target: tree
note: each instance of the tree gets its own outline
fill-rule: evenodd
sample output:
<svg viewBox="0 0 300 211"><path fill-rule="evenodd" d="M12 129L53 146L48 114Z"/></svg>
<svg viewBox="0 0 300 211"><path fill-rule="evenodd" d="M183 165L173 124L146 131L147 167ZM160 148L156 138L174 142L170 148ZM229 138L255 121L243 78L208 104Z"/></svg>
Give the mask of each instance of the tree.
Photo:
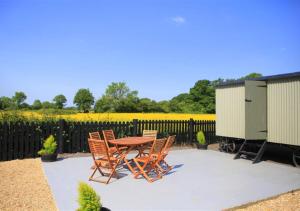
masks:
<svg viewBox="0 0 300 211"><path fill-rule="evenodd" d="M126 84L125 82L116 82L118 83L112 82L107 88L105 92L105 96L110 97L110 98L118 100L126 98L131 92L129 88Z"/></svg>
<svg viewBox="0 0 300 211"><path fill-rule="evenodd" d="M160 101L157 103L158 107L161 111L161 112L168 113L170 112L170 105L169 101L165 100L161 101Z"/></svg>
<svg viewBox="0 0 300 211"><path fill-rule="evenodd" d="M139 112L143 112L147 113L152 112L168 112L169 110L169 103L170 102L166 101L157 102L148 98L140 98L137 105L137 111Z"/></svg>
<svg viewBox="0 0 300 211"><path fill-rule="evenodd" d="M193 113L194 111L194 103L190 94L186 93L183 93L171 99L169 104L170 112L179 113Z"/></svg>
<svg viewBox="0 0 300 211"><path fill-rule="evenodd" d="M0 110L8 109L13 107L13 103L12 99L8 97L2 96L0 99Z"/></svg>
<svg viewBox="0 0 300 211"><path fill-rule="evenodd" d="M89 110L94 103L94 98L92 94L89 90L90 89L79 89L76 94L74 98L73 102L77 107L80 110L85 111L83 112L88 113L89 111Z"/></svg>
<svg viewBox="0 0 300 211"><path fill-rule="evenodd" d="M64 105L67 101L66 97L64 95L60 94L60 95L55 96L53 100L54 101L57 108L61 109L65 106Z"/></svg>
<svg viewBox="0 0 300 211"><path fill-rule="evenodd" d="M98 100L97 101L95 105L95 111L98 112L136 112L137 110L138 96L137 98L138 92L136 91L131 91L129 87L127 86L125 82L118 82L116 83L114 82L108 86L106 90L104 95Z"/></svg>
<svg viewBox="0 0 300 211"><path fill-rule="evenodd" d="M19 108L24 109L31 109L31 106L27 103L25 102L21 104Z"/></svg>
<svg viewBox="0 0 300 211"><path fill-rule="evenodd" d="M42 108L45 109L55 108L55 105L52 103L48 101L44 101L42 104Z"/></svg>
<svg viewBox="0 0 300 211"><path fill-rule="evenodd" d="M97 100L94 107L94 111L98 113L106 112L111 111L111 108L110 99L106 97L102 96L101 98Z"/></svg>
<svg viewBox="0 0 300 211"><path fill-rule="evenodd" d="M256 78L262 77L262 74L261 73L257 73L253 72L254 73L251 73L245 76L240 78L242 80Z"/></svg>
<svg viewBox="0 0 300 211"><path fill-rule="evenodd" d="M137 104L139 99L137 95L138 95L138 92L136 91L130 91L129 89L129 91L125 98L119 100L119 103L117 103L116 110L118 112L137 112Z"/></svg>
<svg viewBox="0 0 300 211"><path fill-rule="evenodd" d="M195 83L195 85L190 90L190 94L194 103L194 106L195 112L208 113L214 113L215 111L215 88L212 83L208 80L200 80Z"/></svg>
<svg viewBox="0 0 300 211"><path fill-rule="evenodd" d="M12 98L13 102L14 102L17 109L20 108L22 103L24 103L24 101L25 101L27 97L24 92L15 92L15 94Z"/></svg>
<svg viewBox="0 0 300 211"><path fill-rule="evenodd" d="M37 110L42 108L42 104L40 100L38 100L38 99L34 101L32 105L32 109Z"/></svg>
<svg viewBox="0 0 300 211"><path fill-rule="evenodd" d="M147 98L141 98L141 100L140 98L137 106L138 112L153 112L154 107L154 103L151 99Z"/></svg>

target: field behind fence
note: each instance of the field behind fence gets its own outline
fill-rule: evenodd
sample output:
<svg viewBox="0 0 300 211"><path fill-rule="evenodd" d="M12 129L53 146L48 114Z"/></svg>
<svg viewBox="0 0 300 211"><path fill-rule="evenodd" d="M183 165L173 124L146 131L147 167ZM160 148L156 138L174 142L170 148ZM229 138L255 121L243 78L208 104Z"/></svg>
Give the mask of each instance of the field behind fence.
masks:
<svg viewBox="0 0 300 211"><path fill-rule="evenodd" d="M0 160L4 161L8 160L28 158L33 157L38 157L37 152L41 149L43 140L50 135L54 135L58 143L58 153L65 153L89 152L87 141L88 135L89 132L105 130L106 129L113 129L117 138L125 136L140 136L145 128L146 129L158 130L158 138L170 135L176 135L176 145L189 145L196 142L196 133L201 130L205 133L208 145L216 142L215 133L215 121L195 120L135 120L124 122L69 122L62 120L54 122L4 122L0 123Z"/></svg>
<svg viewBox="0 0 300 211"><path fill-rule="evenodd" d="M215 120L215 114L199 114L177 113L75 113L65 114L51 113L53 112L57 112L57 110L54 111L50 110L26 111L19 111L16 110L12 111L0 111L0 120L6 121L10 121L15 119L25 121L47 121L51 120L56 121L63 119L67 121L75 121L86 122L90 121L95 122L105 122L128 121L132 121L132 119L147 120L187 120L191 119L198 120ZM72 111L61 111L64 112L74 112Z"/></svg>

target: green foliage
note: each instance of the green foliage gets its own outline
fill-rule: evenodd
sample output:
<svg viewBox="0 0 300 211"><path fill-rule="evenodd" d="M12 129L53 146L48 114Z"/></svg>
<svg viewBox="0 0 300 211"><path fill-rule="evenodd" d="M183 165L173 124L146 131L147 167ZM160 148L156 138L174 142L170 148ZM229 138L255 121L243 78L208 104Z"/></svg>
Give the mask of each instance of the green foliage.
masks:
<svg viewBox="0 0 300 211"><path fill-rule="evenodd" d="M197 139L198 143L203 145L207 143L206 142L205 136L203 132L204 131L199 131L197 134Z"/></svg>
<svg viewBox="0 0 300 211"><path fill-rule="evenodd" d="M251 73L245 76L246 77L241 77L240 80L250 79L255 78L262 77L262 74L253 72L254 73Z"/></svg>
<svg viewBox="0 0 300 211"><path fill-rule="evenodd" d="M194 104L191 96L187 93L183 93L171 99L170 104L170 111L176 113L195 113L194 108Z"/></svg>
<svg viewBox="0 0 300 211"><path fill-rule="evenodd" d="M105 96L110 98L113 99L118 100L123 99L127 97L132 93L129 88L126 84L125 82L116 82L118 83L112 82L107 88L105 92Z"/></svg>
<svg viewBox="0 0 300 211"><path fill-rule="evenodd" d="M48 101L44 101L42 104L42 108L45 109L49 109L57 107L55 105L55 104L52 103Z"/></svg>
<svg viewBox="0 0 300 211"><path fill-rule="evenodd" d="M136 112L137 110L138 96L137 97L138 93L137 91L131 91L129 87L127 86L125 82L120 82L114 83L114 82L108 86L106 90L104 95L98 100L97 101L94 108L95 112Z"/></svg>
<svg viewBox="0 0 300 211"><path fill-rule="evenodd" d="M64 95L60 94L60 95L55 96L53 100L54 101L56 106L58 109L62 109L67 101L66 97Z"/></svg>
<svg viewBox="0 0 300 211"><path fill-rule="evenodd" d="M215 113L215 89L211 82L207 80L200 80L196 82L196 84L190 90L190 94L191 98L194 103L194 108L201 113Z"/></svg>
<svg viewBox="0 0 300 211"><path fill-rule="evenodd" d="M23 101L25 101L27 97L24 92L15 92L15 94L12 98L12 100L14 103L16 107L17 108L21 108L21 104L25 102Z"/></svg>
<svg viewBox="0 0 300 211"><path fill-rule="evenodd" d="M98 211L100 210L102 206L100 201L100 197L97 194L94 189L87 184L83 182L80 182L78 188L79 195L78 200L79 205L80 207L76 210L81 211Z"/></svg>
<svg viewBox="0 0 300 211"><path fill-rule="evenodd" d="M55 153L55 152L57 148L57 144L53 135L50 135L45 141L44 139L43 147L39 152L38 150L38 154L41 155L47 155Z"/></svg>
<svg viewBox="0 0 300 211"><path fill-rule="evenodd" d="M30 110L31 108L31 106L27 103L25 102L21 104L19 108L23 110Z"/></svg>
<svg viewBox="0 0 300 211"><path fill-rule="evenodd" d="M154 112L158 112L162 113L164 112L168 112L169 110L168 105L169 107L168 101L162 101L158 103L155 101L148 98L141 98L143 99L139 99L137 105L136 103L137 111L139 112L143 112L147 113Z"/></svg>
<svg viewBox="0 0 300 211"><path fill-rule="evenodd" d="M97 113L101 113L110 111L111 110L110 99L107 98L103 96L101 98L97 100L94 107L94 111Z"/></svg>
<svg viewBox="0 0 300 211"><path fill-rule="evenodd" d="M76 104L77 108L80 110L81 110L86 113L89 112L89 111L91 107L94 103L94 98L92 94L89 90L90 89L79 89L74 98L73 103Z"/></svg>
<svg viewBox="0 0 300 211"><path fill-rule="evenodd" d="M157 112L169 113L170 111L170 105L169 101L165 100L163 101L161 101L157 102L157 108L160 110Z"/></svg>
<svg viewBox="0 0 300 211"><path fill-rule="evenodd" d="M117 112L124 113L137 112L137 108L138 98L134 97L128 97L128 98L120 100L117 104L115 108L116 113Z"/></svg>
<svg viewBox="0 0 300 211"><path fill-rule="evenodd" d="M12 99L8 97L2 96L0 99L0 110L6 110L12 108L13 108L14 105Z"/></svg>
<svg viewBox="0 0 300 211"><path fill-rule="evenodd" d="M42 104L40 100L38 100L38 99L34 101L31 107L33 108L31 109L38 110L42 108Z"/></svg>
<svg viewBox="0 0 300 211"><path fill-rule="evenodd" d="M119 82L117 83L113 83L108 86L106 90L104 95L98 100L97 100L94 108L95 112L121 112L119 113L126 112L143 112L147 113L154 112L170 112L169 106L169 102L165 101L157 102L148 98L144 98L138 99L138 91L131 91L129 87L127 86L125 82Z"/></svg>

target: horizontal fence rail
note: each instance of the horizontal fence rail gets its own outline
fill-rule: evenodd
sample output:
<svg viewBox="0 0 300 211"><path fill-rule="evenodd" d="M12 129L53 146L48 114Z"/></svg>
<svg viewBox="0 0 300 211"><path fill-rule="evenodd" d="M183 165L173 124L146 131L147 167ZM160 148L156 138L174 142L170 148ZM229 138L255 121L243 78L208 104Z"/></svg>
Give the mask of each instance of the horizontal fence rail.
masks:
<svg viewBox="0 0 300 211"><path fill-rule="evenodd" d="M215 121L194 121L193 119L181 121L181 120L135 120L128 122L67 122L63 120L55 122L6 122L0 123L0 160L4 161L16 159L30 158L38 157L37 152L41 149L44 138L45 139L51 134L56 138L58 145L58 153L66 153L89 152L87 140L89 132L99 131L107 129L111 129L115 132L115 136L118 138L126 136L138 136L142 135L143 130L158 130L158 138L165 137L169 135L176 135L175 145L189 145L196 142L196 135L198 131L203 131L205 135L208 144L216 143L217 140L215 134Z"/></svg>

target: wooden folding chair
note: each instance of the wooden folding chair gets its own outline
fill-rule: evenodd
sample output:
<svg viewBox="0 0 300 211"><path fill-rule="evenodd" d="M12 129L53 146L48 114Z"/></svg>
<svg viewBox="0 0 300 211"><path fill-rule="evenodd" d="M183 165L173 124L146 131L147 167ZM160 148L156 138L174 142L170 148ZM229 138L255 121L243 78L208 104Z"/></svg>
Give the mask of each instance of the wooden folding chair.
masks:
<svg viewBox="0 0 300 211"><path fill-rule="evenodd" d="M89 136L90 139L94 139L101 140L100 133L98 132L91 132L90 131Z"/></svg>
<svg viewBox="0 0 300 211"><path fill-rule="evenodd" d="M158 131L156 130L143 130L142 136L145 137L150 137L154 139L152 140L156 140L157 139L157 135ZM152 144L151 146L151 142L150 144L147 144L139 147L139 153L138 157L140 155L144 155L149 154L149 152L151 148Z"/></svg>
<svg viewBox="0 0 300 211"><path fill-rule="evenodd" d="M90 134L89 132L89 137L90 139L101 140L101 137L99 132L91 132ZM110 153L114 154L118 152L117 148L115 147L110 147L107 141L105 140L104 140L108 148Z"/></svg>
<svg viewBox="0 0 300 211"><path fill-rule="evenodd" d="M143 132L142 136L145 137L153 137L156 141L158 131L156 130L143 130Z"/></svg>
<svg viewBox="0 0 300 211"><path fill-rule="evenodd" d="M143 156L134 158L133 160L135 163L137 172L134 172L134 178L136 178L140 175L144 176L148 182L152 182L156 180L161 178L161 175L159 171L156 166L157 160L159 158L163 148L166 143L167 138L162 138L164 139L158 139L154 141L152 146L148 155ZM152 178L151 178L150 174L155 172L156 176Z"/></svg>
<svg viewBox="0 0 300 211"><path fill-rule="evenodd" d="M116 145L113 147L109 147L109 141L111 140L115 140L115 138L113 130L104 130L102 131L104 139L104 140L109 148L114 149L118 154L122 154L122 150L123 151L127 149L127 147L119 147Z"/></svg>
<svg viewBox="0 0 300 211"><path fill-rule="evenodd" d="M121 160L121 158L116 157L111 154L108 150L107 146L103 140L93 139L88 139L88 142L91 154L96 168L94 170L92 174L89 178L89 180L108 184L110 180L114 175L118 178L119 176L116 171L116 169L118 166ZM106 176L109 178L105 181L106 180L99 180L95 178L94 177L94 176L97 171L102 175L100 176ZM109 171L108 173L104 172L103 168Z"/></svg>
<svg viewBox="0 0 300 211"><path fill-rule="evenodd" d="M159 170L164 174L168 173L172 168L172 166L168 165L168 164L165 160L165 159L169 152L171 148L171 147L175 141L176 135L172 135L174 136L169 136L163 149L160 155L157 160L156 165Z"/></svg>

